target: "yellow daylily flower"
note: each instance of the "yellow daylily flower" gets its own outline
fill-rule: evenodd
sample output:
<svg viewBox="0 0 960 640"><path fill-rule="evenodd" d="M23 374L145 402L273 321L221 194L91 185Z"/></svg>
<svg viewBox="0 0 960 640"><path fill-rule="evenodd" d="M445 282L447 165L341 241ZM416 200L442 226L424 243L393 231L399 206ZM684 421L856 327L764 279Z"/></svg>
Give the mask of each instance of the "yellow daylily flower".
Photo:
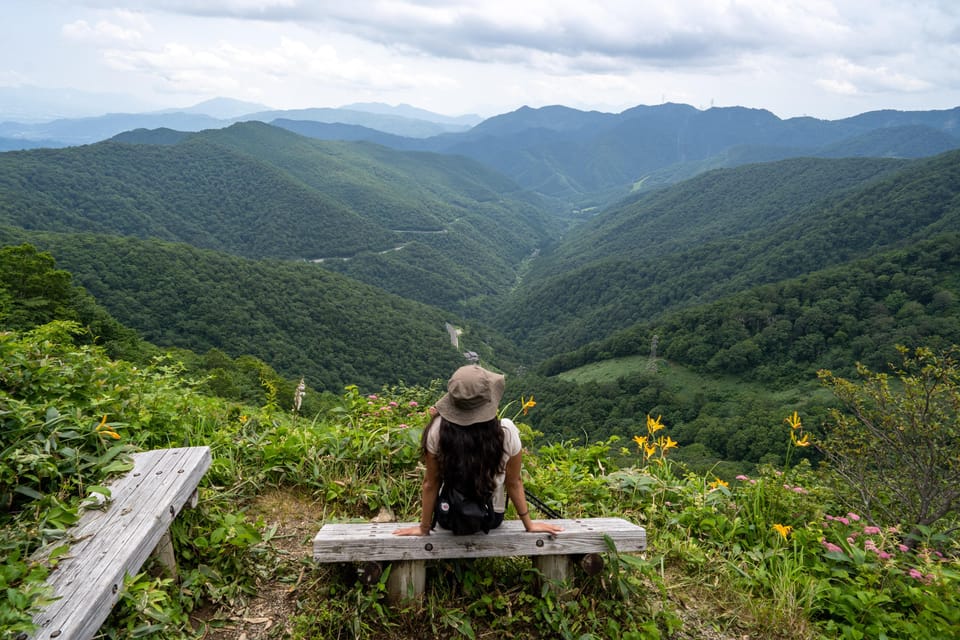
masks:
<svg viewBox="0 0 960 640"><path fill-rule="evenodd" d="M521 395L522 407L523 415L527 415L530 409L536 406L536 403L532 394L528 401L523 401L523 397Z"/></svg>
<svg viewBox="0 0 960 640"><path fill-rule="evenodd" d="M648 441L648 436L634 436L634 440L638 446L642 448L646 446Z"/></svg>
<svg viewBox="0 0 960 640"><path fill-rule="evenodd" d="M794 411L792 415L787 417L785 420L791 429L795 430L801 428L802 424L797 411Z"/></svg>
<svg viewBox="0 0 960 640"><path fill-rule="evenodd" d="M773 529L785 539L788 537L791 532L793 527L789 525L785 525L777 523L772 526Z"/></svg>
<svg viewBox="0 0 960 640"><path fill-rule="evenodd" d="M653 455L656 451L657 444L652 444L648 445L644 445L644 449L645 455L648 458Z"/></svg>
<svg viewBox="0 0 960 640"><path fill-rule="evenodd" d="M107 415L104 414L100 422L95 428L95 433L99 436L106 436L115 439L119 439L122 437L107 424Z"/></svg>
<svg viewBox="0 0 960 640"><path fill-rule="evenodd" d="M811 445L809 438L809 434L805 434L800 438L793 438L793 442L795 446L802 447L806 447Z"/></svg>
<svg viewBox="0 0 960 640"><path fill-rule="evenodd" d="M648 415L647 414L646 420L646 424L648 433L652 434L659 430L664 428L665 425L661 424L661 417L659 414L655 420Z"/></svg>
<svg viewBox="0 0 960 640"><path fill-rule="evenodd" d="M729 487L729 483L719 478L715 478L715 481L711 482L708 486L712 489L717 489L721 486L727 488Z"/></svg>
<svg viewBox="0 0 960 640"><path fill-rule="evenodd" d="M664 437L666 438L662 437L658 440L658 444L663 452L665 452L670 449L678 447L678 443L669 436Z"/></svg>

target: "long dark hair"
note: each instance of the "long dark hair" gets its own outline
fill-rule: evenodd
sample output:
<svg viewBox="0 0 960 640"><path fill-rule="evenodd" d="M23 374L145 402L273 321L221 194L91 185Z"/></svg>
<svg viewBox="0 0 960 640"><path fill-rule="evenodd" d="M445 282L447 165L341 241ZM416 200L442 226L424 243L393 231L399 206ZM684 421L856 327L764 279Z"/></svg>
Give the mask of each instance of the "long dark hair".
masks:
<svg viewBox="0 0 960 640"><path fill-rule="evenodd" d="M441 417L440 422L431 428L440 428L438 455L442 481L484 500L492 495L496 485L495 476L504 471L503 456L503 447L504 435L498 418L465 426L455 424ZM425 430L422 443L425 455L427 430Z"/></svg>

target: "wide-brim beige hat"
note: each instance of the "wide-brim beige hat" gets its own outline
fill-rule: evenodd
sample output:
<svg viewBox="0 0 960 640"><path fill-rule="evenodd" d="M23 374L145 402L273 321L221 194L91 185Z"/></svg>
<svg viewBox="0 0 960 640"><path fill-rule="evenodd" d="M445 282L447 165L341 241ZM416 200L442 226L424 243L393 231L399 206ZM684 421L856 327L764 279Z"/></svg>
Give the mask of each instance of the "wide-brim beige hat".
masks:
<svg viewBox="0 0 960 640"><path fill-rule="evenodd" d="M497 415L498 408L504 392L505 380L503 375L492 372L474 364L461 367L450 377L447 387L448 391L435 405L437 410L442 417L455 424L465 426L494 419Z"/></svg>

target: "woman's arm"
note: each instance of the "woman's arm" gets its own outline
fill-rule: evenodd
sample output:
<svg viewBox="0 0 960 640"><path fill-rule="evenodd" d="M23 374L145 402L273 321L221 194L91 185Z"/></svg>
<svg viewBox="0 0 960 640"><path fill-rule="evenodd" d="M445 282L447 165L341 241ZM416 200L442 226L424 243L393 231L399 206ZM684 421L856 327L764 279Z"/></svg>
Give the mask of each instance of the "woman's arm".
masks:
<svg viewBox="0 0 960 640"><path fill-rule="evenodd" d="M426 468L422 485L422 508L419 526L394 530L393 535L416 536L429 535L431 529L434 510L440 486L440 468L438 458L430 453L426 453L424 460Z"/></svg>
<svg viewBox="0 0 960 640"><path fill-rule="evenodd" d="M506 468L505 489L510 500L514 505L518 515L523 524L526 531L533 532L557 533L563 530L562 527L544 522L533 521L529 515L529 508L527 504L521 475L522 465L522 452L509 458Z"/></svg>

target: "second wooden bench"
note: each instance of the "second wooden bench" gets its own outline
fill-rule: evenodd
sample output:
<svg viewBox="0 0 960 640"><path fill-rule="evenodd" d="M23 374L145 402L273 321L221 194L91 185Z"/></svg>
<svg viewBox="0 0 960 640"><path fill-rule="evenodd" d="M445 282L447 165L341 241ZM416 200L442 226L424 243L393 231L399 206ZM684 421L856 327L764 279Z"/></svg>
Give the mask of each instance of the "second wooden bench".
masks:
<svg viewBox="0 0 960 640"><path fill-rule="evenodd" d="M200 481L211 464L211 453L208 446L154 450L133 454L133 470L107 484L111 493L109 501L102 508L86 511L75 526L68 530L69 551L59 562L47 580L52 589L52 602L34 616L37 629L30 637L34 640L86 640L94 636L120 597L126 575L135 575L155 549L163 563L175 572L174 560L167 532L171 523L184 506L191 502Z"/></svg>

